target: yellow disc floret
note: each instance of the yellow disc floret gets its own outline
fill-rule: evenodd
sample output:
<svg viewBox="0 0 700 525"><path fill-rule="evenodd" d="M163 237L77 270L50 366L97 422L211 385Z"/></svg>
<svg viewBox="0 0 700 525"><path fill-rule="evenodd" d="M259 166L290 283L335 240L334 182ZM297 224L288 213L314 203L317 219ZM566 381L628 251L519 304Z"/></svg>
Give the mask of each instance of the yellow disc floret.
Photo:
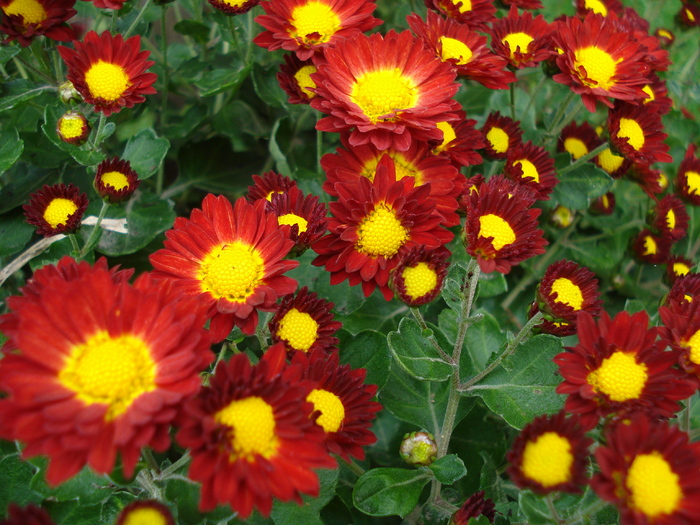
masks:
<svg viewBox="0 0 700 525"><path fill-rule="evenodd" d="M575 161L576 160L590 152L589 151L587 145L581 140L577 138L573 137L569 137L564 140L564 149L571 154Z"/></svg>
<svg viewBox="0 0 700 525"><path fill-rule="evenodd" d="M201 283L201 291L210 293L215 299L223 298L232 302L245 302L261 283L265 274L265 266L264 261L256 249L252 246L238 242L216 246L202 261L196 276Z"/></svg>
<svg viewBox="0 0 700 525"><path fill-rule="evenodd" d="M78 115L68 115L60 118L58 122L59 131L64 139L74 139L80 137L84 134L84 118Z"/></svg>
<svg viewBox="0 0 700 525"><path fill-rule="evenodd" d="M536 166L532 162L527 159L521 159L513 162L513 166L520 166L522 170L522 179L531 179L538 184L540 181L539 174Z"/></svg>
<svg viewBox="0 0 700 525"><path fill-rule="evenodd" d="M674 263L673 264L672 268L674 275L679 276L683 276L687 275L690 271L690 267L684 263L679 261Z"/></svg>
<svg viewBox="0 0 700 525"><path fill-rule="evenodd" d="M507 34L502 40L502 43L508 45L510 52L510 58L515 59L515 52L517 51L524 54L528 52L529 46L534 39L531 35L523 32L518 32L514 33Z"/></svg>
<svg viewBox="0 0 700 525"><path fill-rule="evenodd" d="M447 145L451 142L456 139L456 133L452 125L448 122L437 122L437 128L443 132L443 140L437 147L433 149L433 153L437 154L445 150Z"/></svg>
<svg viewBox="0 0 700 525"><path fill-rule="evenodd" d="M433 291L437 285L438 281L437 274L434 269L424 262L420 262L415 266L405 268L402 274L405 290L410 299L414 300L423 296Z"/></svg>
<svg viewBox="0 0 700 525"><path fill-rule="evenodd" d="M102 99L111 102L118 100L131 85L129 76L122 66L99 60L85 72L85 81L92 97Z"/></svg>
<svg viewBox="0 0 700 525"><path fill-rule="evenodd" d="M357 232L358 237L355 246L358 251L373 257L383 256L388 258L394 256L409 239L409 232L397 217L395 211L385 204L380 203L375 208L361 223Z"/></svg>
<svg viewBox="0 0 700 525"><path fill-rule="evenodd" d="M295 308L291 308L283 317L279 323L279 327L276 335L287 342L293 348L297 350L306 352L312 347L318 336L318 323L309 313L302 312Z"/></svg>
<svg viewBox="0 0 700 525"><path fill-rule="evenodd" d="M103 174L101 178L102 183L106 186L110 186L118 191L129 186L129 184L127 176L120 172L116 171L111 171Z"/></svg>
<svg viewBox="0 0 700 525"><path fill-rule="evenodd" d="M458 8L458 9L461 14L472 10L472 5L471 0L450 0L454 5L461 4Z"/></svg>
<svg viewBox="0 0 700 525"><path fill-rule="evenodd" d="M487 132L486 137L490 144L492 148L495 152L500 154L505 153L508 149L510 144L510 140L508 135L502 128L494 127Z"/></svg>
<svg viewBox="0 0 700 525"><path fill-rule="evenodd" d="M569 440L555 432L550 431L542 434L533 441L529 441L524 448L521 471L525 476L546 488L570 481L574 458L571 452L571 444Z"/></svg>
<svg viewBox="0 0 700 525"><path fill-rule="evenodd" d="M700 330L698 330L686 341L683 342L683 346L689 349L689 359L695 364L700 365ZM693 302L691 297L689 302Z"/></svg>
<svg viewBox="0 0 700 525"><path fill-rule="evenodd" d="M551 286L552 293L557 293L557 298L554 302L562 303L573 308L573 309L577 311L581 309L583 302L583 296L580 288L569 279L561 277L556 279Z"/></svg>
<svg viewBox="0 0 700 525"><path fill-rule="evenodd" d="M599 163L600 167L609 174L613 173L621 167L624 162L624 157L613 154L609 148L599 154L597 158Z"/></svg>
<svg viewBox="0 0 700 525"><path fill-rule="evenodd" d="M315 89L316 85L310 75L317 72L317 68L312 65L306 65L299 69L294 75L294 77L298 85L302 92L306 94L309 98L313 98L316 94L309 89Z"/></svg>
<svg viewBox="0 0 700 525"><path fill-rule="evenodd" d="M667 227L671 230L675 229L676 223L676 216L674 211L671 207L666 214L666 219Z"/></svg>
<svg viewBox="0 0 700 525"><path fill-rule="evenodd" d="M168 525L168 518L162 514L159 510L149 507L142 507L129 511L121 525Z"/></svg>
<svg viewBox="0 0 700 525"><path fill-rule="evenodd" d="M582 83L589 87L597 87L608 90L617 83L612 79L616 75L617 69L616 62L610 54L597 46L588 46L575 51L574 69L580 76L579 68L583 67L585 71L585 77L581 78Z"/></svg>
<svg viewBox="0 0 700 525"><path fill-rule="evenodd" d="M301 233L306 232L308 225L308 221L302 217L292 213L289 213L278 216L278 224L283 225L291 225L289 226L298 225L298 232Z"/></svg>
<svg viewBox="0 0 700 525"><path fill-rule="evenodd" d="M588 10L592 11L595 13L600 14L607 17L608 11L605 5L602 1L598 0L584 0L584 7Z"/></svg>
<svg viewBox="0 0 700 525"><path fill-rule="evenodd" d="M620 128L618 132L618 137L624 138L628 139L628 144L636 150L639 151L643 146L645 142L645 136L642 128L634 119L620 118Z"/></svg>
<svg viewBox="0 0 700 525"><path fill-rule="evenodd" d="M43 215L44 220L53 228L55 228L60 225L65 225L68 221L71 215L75 213L78 207L72 200L64 198L54 198L44 210Z"/></svg>
<svg viewBox="0 0 700 525"><path fill-rule="evenodd" d="M2 9L7 16L15 15L23 17L25 26L31 24L39 24L47 19L47 14L43 6L36 0L13 0L6 6L2 7Z"/></svg>
<svg viewBox="0 0 700 525"><path fill-rule="evenodd" d="M472 59L473 54L469 47L465 44L462 41L444 36L441 36L439 40L441 44L441 57L443 61L454 60L457 65L465 65Z"/></svg>
<svg viewBox="0 0 700 525"><path fill-rule="evenodd" d="M651 235L646 235L643 240L643 255L653 255L657 254L658 248L657 243Z"/></svg>
<svg viewBox="0 0 700 525"><path fill-rule="evenodd" d="M649 454L640 454L635 457L629 468L626 481L626 485L630 492L629 502L631 507L650 518L655 518L662 515L671 514L677 510L683 496L683 492L679 482L679 476L674 472L666 459L658 451L654 451Z"/></svg>
<svg viewBox="0 0 700 525"><path fill-rule="evenodd" d="M292 11L292 15L290 23L294 30L290 33L293 38L299 38L304 42L308 44L316 44L328 42L331 38L341 27L341 20L328 3L317 1L311 1L305 4L295 7Z"/></svg>
<svg viewBox="0 0 700 525"><path fill-rule="evenodd" d="M688 171L684 173L686 178L688 189L688 194L695 195L700 195L700 173L693 171Z"/></svg>
<svg viewBox="0 0 700 525"><path fill-rule="evenodd" d="M112 337L107 331L100 331L83 343L73 347L57 377L61 384L75 393L76 397L87 404L107 404L108 408L105 419L111 421L126 412L131 405L140 395L155 390L156 365L151 355L149 347L141 338L128 334Z"/></svg>
<svg viewBox="0 0 700 525"><path fill-rule="evenodd" d="M327 432L336 432L340 429L345 418L345 409L343 404L339 397L333 393L329 391L321 389L313 389L305 399L314 404L314 410L318 410L322 413L315 422Z"/></svg>
<svg viewBox="0 0 700 525"><path fill-rule="evenodd" d="M226 4L231 6L235 8L240 8L249 0L223 0Z"/></svg>
<svg viewBox="0 0 700 525"><path fill-rule="evenodd" d="M508 222L499 216L494 214L488 214L480 217L480 229L479 238L486 238L493 237L492 244L495 250L499 250L512 243L517 239L514 231Z"/></svg>
<svg viewBox="0 0 700 525"><path fill-rule="evenodd" d="M642 88L642 90L649 97L644 100L644 104L646 104L655 100L655 94L652 88L648 85L647 85Z"/></svg>
<svg viewBox="0 0 700 525"><path fill-rule="evenodd" d="M280 442L275 432L276 424L273 409L265 400L257 396L251 396L240 400L236 400L214 414L214 420L218 423L231 428L229 435L231 442L232 449L230 457L231 462L241 459L251 462L255 461L257 455L269 459L276 455Z"/></svg>
<svg viewBox="0 0 700 525"><path fill-rule="evenodd" d="M599 368L588 374L587 381L596 391L607 395L612 401L621 402L639 398L646 384L648 376L647 367L644 363L637 363L635 354L620 351L616 351L609 357L604 359Z"/></svg>
<svg viewBox="0 0 700 525"><path fill-rule="evenodd" d="M372 123L393 118L396 113L413 108L418 102L418 91L413 80L403 74L399 68L367 72L360 76L352 87L350 95L351 101L358 105Z"/></svg>

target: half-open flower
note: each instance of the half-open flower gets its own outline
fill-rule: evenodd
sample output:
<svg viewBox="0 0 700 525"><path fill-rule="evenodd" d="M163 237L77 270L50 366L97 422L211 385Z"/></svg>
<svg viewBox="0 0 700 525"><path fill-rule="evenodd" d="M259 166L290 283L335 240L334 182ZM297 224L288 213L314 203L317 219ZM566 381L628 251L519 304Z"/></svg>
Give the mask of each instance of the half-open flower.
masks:
<svg viewBox="0 0 700 525"><path fill-rule="evenodd" d="M318 70L311 60L302 61L292 54L286 54L284 57L285 63L280 66L280 71L276 77L283 90L289 95L288 102L292 104L309 104L315 94L312 90L317 86L310 75Z"/></svg>
<svg viewBox="0 0 700 525"><path fill-rule="evenodd" d="M432 153L437 156L449 158L455 167L477 165L481 164L483 160L481 156L475 150L482 149L485 145L485 140L482 134L474 127L477 121L466 118L466 113L459 111L458 114L461 120L452 122L438 122L437 126L443 133L443 138L441 142L436 141L432 143Z"/></svg>
<svg viewBox="0 0 700 525"><path fill-rule="evenodd" d="M233 16L246 13L259 4L261 0L208 0L210 5L220 11L229 16Z"/></svg>
<svg viewBox="0 0 700 525"><path fill-rule="evenodd" d="M576 160L584 156L599 147L603 142L598 135L595 130L588 122L582 122L580 125L573 121L563 128L560 134L557 144L557 151L561 152L565 151L571 154L574 160Z"/></svg>
<svg viewBox="0 0 700 525"><path fill-rule="evenodd" d="M679 195L685 200L695 206L700 206L700 160L696 155L696 145L690 144L687 149L683 160L678 169L676 181L676 187Z"/></svg>
<svg viewBox="0 0 700 525"><path fill-rule="evenodd" d="M575 4L576 6L576 14L580 17L584 19L589 12L593 12L603 16L607 16L609 12L613 12L619 16L622 14L623 6L619 0L576 0Z"/></svg>
<svg viewBox="0 0 700 525"><path fill-rule="evenodd" d="M602 215L610 215L614 212L616 204L616 200L614 192L607 192L607 193L596 199L592 202L589 209L593 214Z"/></svg>
<svg viewBox="0 0 700 525"><path fill-rule="evenodd" d="M321 203L316 195L304 195L296 186L281 194L274 194L268 206L268 210L273 212L276 216L280 226L288 230L289 238L295 243L290 253L294 255L300 255L326 233L328 222L326 218L327 210L325 204Z"/></svg>
<svg viewBox="0 0 700 525"><path fill-rule="evenodd" d="M0 8L4 15L0 25L0 32L8 35L6 43L16 39L22 47L28 47L34 38L42 35L53 40L63 42L69 42L76 38L76 33L66 22L78 12L73 8L76 0L0 0Z"/></svg>
<svg viewBox="0 0 700 525"><path fill-rule="evenodd" d="M679 353L679 362L683 369L696 379L700 387L700 302L697 298L686 294L683 302L669 302L667 306L659 306L659 314L667 331L666 336L672 348Z"/></svg>
<svg viewBox="0 0 700 525"><path fill-rule="evenodd" d="M692 268L696 265L694 262L682 256L673 256L668 259L665 277L672 286L678 278L683 277L691 273Z"/></svg>
<svg viewBox="0 0 700 525"><path fill-rule="evenodd" d="M652 211L649 221L651 227L659 236L668 238L673 242L677 242L685 236L688 228L689 220L689 216L684 204L678 197L673 194L666 194L656 205Z"/></svg>
<svg viewBox="0 0 700 525"><path fill-rule="evenodd" d="M554 160L543 147L536 146L529 141L527 143L518 145L508 151L506 162L503 169L504 175L536 193L538 200L549 200L549 196L558 182L554 168Z"/></svg>
<svg viewBox="0 0 700 525"><path fill-rule="evenodd" d="M669 237L656 235L646 227L635 237L632 244L632 248L636 258L642 262L650 264L662 264L666 262L669 256L673 242Z"/></svg>
<svg viewBox="0 0 700 525"><path fill-rule="evenodd" d="M427 7L441 14L458 22L466 25L473 30L487 31L489 26L495 19L496 7L492 0L424 0Z"/></svg>
<svg viewBox="0 0 700 525"><path fill-rule="evenodd" d="M528 67L535 67L541 62L556 54L553 50L549 36L553 30L541 14L534 18L528 10L519 15L517 6L511 5L508 16L501 19L493 24L490 31L492 39L492 46L495 53L505 58L512 68L520 69Z"/></svg>
<svg viewBox="0 0 700 525"><path fill-rule="evenodd" d="M421 246L414 249L402 259L392 273L391 284L399 300L412 307L424 305L434 300L439 294L448 271L450 251L443 247L433 250L427 250Z"/></svg>
<svg viewBox="0 0 700 525"><path fill-rule="evenodd" d="M480 131L484 136L486 140L485 151L485 155L492 159L505 159L510 151L522 142L522 137L523 133L520 127L520 123L506 116L501 116L499 111L490 113Z"/></svg>
<svg viewBox="0 0 700 525"><path fill-rule="evenodd" d="M607 126L611 144L614 149L632 162L644 165L649 165L656 162L672 162L672 157L668 154L669 148L664 142L668 134L662 132L663 126L660 115L653 111L649 111L646 107L627 104L616 104L614 109L610 110L608 115Z"/></svg>
<svg viewBox="0 0 700 525"><path fill-rule="evenodd" d="M293 187L297 187L296 182L285 176L273 171L269 171L261 175L252 175L254 184L248 187L248 192L246 196L247 200L251 203L261 199L271 202L273 194L283 194Z"/></svg>
<svg viewBox="0 0 700 525"><path fill-rule="evenodd" d="M28 223L37 227L36 233L48 237L59 234L72 233L78 229L82 218L88 205L88 200L85 193L80 193L80 189L72 184L59 184L52 186L44 185L41 189L31 195L28 203L22 206Z"/></svg>
<svg viewBox="0 0 700 525"><path fill-rule="evenodd" d="M132 169L129 161L115 157L104 161L98 165L94 183L95 190L102 199L112 203L119 203L128 200L138 187L140 183L137 173Z"/></svg>

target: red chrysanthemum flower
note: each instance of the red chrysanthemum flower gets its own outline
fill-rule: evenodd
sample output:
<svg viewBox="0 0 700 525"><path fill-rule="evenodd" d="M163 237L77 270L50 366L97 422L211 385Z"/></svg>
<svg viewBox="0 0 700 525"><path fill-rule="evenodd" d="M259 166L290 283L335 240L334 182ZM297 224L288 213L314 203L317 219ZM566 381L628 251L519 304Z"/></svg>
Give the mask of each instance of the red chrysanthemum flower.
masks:
<svg viewBox="0 0 700 525"><path fill-rule="evenodd" d="M562 336L572 335L576 333L576 322L579 312L585 311L597 317L602 309L602 302L599 298L598 282L594 273L587 268L580 266L573 261L561 260L550 265L538 285L536 299L530 310L530 318L540 310L545 314L545 319L537 328L541 332Z"/></svg>
<svg viewBox="0 0 700 525"><path fill-rule="evenodd" d="M402 259L392 273L391 280L391 286L394 290L398 299L411 307L417 307L433 301L439 294L448 271L450 251L443 247L433 250L427 250L422 246L413 249Z"/></svg>
<svg viewBox="0 0 700 525"><path fill-rule="evenodd" d="M247 188L248 192L246 196L247 200L252 203L263 198L270 203L274 194L283 194L292 188L297 186L296 182L287 177L273 171L265 172L262 176L256 175L252 175L254 184Z"/></svg>
<svg viewBox="0 0 700 525"><path fill-rule="evenodd" d="M466 119L466 113L462 111L458 111L459 121L451 122L438 122L437 126L443 133L442 141L431 143L432 147L431 152L436 156L448 158L452 162L455 167L478 165L482 163L484 159L474 150L485 148L485 140L482 134L474 127L477 121L470 119Z"/></svg>
<svg viewBox="0 0 700 525"><path fill-rule="evenodd" d="M503 169L504 175L534 192L539 200L549 200L549 196L558 182L554 168L554 160L544 148L534 145L529 140L527 143L518 145L508 151L506 162Z"/></svg>
<svg viewBox="0 0 700 525"><path fill-rule="evenodd" d="M490 31L491 37L491 42L494 52L507 60L511 67L518 69L529 67L535 67L541 62L556 54L551 47L551 41L549 37L552 31L549 25L542 15L533 18L532 13L526 11L520 16L517 6L511 5L508 16L501 19L493 24Z"/></svg>
<svg viewBox="0 0 700 525"><path fill-rule="evenodd" d="M621 525L671 525L700 523L700 445L690 442L688 436L676 426L664 421L655 421L639 413L629 420L612 426L606 433L604 443L595 450L595 457L600 470L591 478L591 486L601 499L614 503L619 508Z"/></svg>
<svg viewBox="0 0 700 525"><path fill-rule="evenodd" d="M55 525L51 517L46 510L33 504L29 504L28 506L23 508L14 503L10 503L8 507L8 514L7 518L0 521L0 525Z"/></svg>
<svg viewBox="0 0 700 525"><path fill-rule="evenodd" d="M429 197L435 204L436 210L443 218L443 226L454 226L460 223L459 217L456 212L458 205L457 199L463 191L466 178L450 162L447 158L432 155L427 144L422 142L413 142L407 151L399 151L394 148L382 151L370 144L354 147L348 143L347 136L341 134L341 141L345 149L337 148L335 154L326 154L321 159L321 165L326 173L326 180L321 188L333 197L339 197L338 184L355 183L362 177L374 180L381 158L390 157L384 162L393 163L397 181L407 177L414 177L414 186L427 186L430 190Z"/></svg>
<svg viewBox="0 0 700 525"><path fill-rule="evenodd" d="M562 50L556 61L561 73L554 75L554 80L571 88L573 92L581 95L585 107L591 112L595 112L597 100L610 107L614 106L607 98L641 101L646 98L642 88L649 83L648 75L649 71L648 65L644 62L645 50L629 33L618 30L616 25L617 17L613 12L606 17L590 12L584 20L574 17L558 22L558 30L552 34L554 45Z"/></svg>
<svg viewBox="0 0 700 525"><path fill-rule="evenodd" d="M680 25L690 28L700 26L700 6L694 4L690 2L684 1L681 8L676 17Z"/></svg>
<svg viewBox="0 0 700 525"><path fill-rule="evenodd" d="M557 355L554 359L564 380L556 389L557 393L567 395L565 411L580 414L582 425L586 428L593 428L600 418L614 414L620 418L631 412L643 411L652 416L669 418L680 409L678 401L689 397L694 391L694 386L684 380L676 369L672 368L678 361L677 353L664 351L667 342L657 339L660 329L656 327L649 327L648 316L643 310L632 315L623 310L611 320L607 313L603 312L598 322L587 312L581 312L578 317L578 344Z"/></svg>
<svg viewBox="0 0 700 525"><path fill-rule="evenodd" d="M34 38L42 35L59 42L70 42L76 38L76 33L66 22L78 12L73 8L76 0L0 0L0 8L4 15L0 25L0 31L9 36L5 41L6 44L16 39L23 48L29 46Z"/></svg>
<svg viewBox="0 0 700 525"><path fill-rule="evenodd" d="M671 347L679 353L679 365L697 381L697 385L700 386L700 301L685 294L683 302L670 302L668 306L659 306L659 314L667 330L666 337Z"/></svg>
<svg viewBox="0 0 700 525"><path fill-rule="evenodd" d="M314 292L309 293L308 289L305 285L297 294L290 294L283 297L275 314L269 322L270 335L273 343L283 343L288 353L309 352L319 349L329 352L335 349L339 343L339 339L333 335L343 326L341 322L333 320L334 316L332 311L334 304L321 298Z"/></svg>
<svg viewBox="0 0 700 525"><path fill-rule="evenodd" d="M544 4L539 0L500 0L500 3L509 8L511 6L515 6L520 9L529 10L535 10L542 9Z"/></svg>
<svg viewBox="0 0 700 525"><path fill-rule="evenodd" d="M277 80L284 91L289 95L288 102L292 104L309 104L311 99L316 95L312 90L317 87L310 75L318 70L311 60L303 61L299 60L294 54L286 54L284 57L285 63L280 66L280 71L276 76Z"/></svg>
<svg viewBox="0 0 700 525"><path fill-rule="evenodd" d="M596 199L591 203L590 208L591 213L599 215L610 215L614 212L615 208L616 202L615 196L613 192L607 192L607 193Z"/></svg>
<svg viewBox="0 0 700 525"><path fill-rule="evenodd" d="M437 127L437 122L457 120L457 103L451 98L458 90L459 84L455 82L455 74L450 65L441 61L408 31L397 33L392 30L386 36L376 33L368 37L361 34L344 40L324 52L324 59L318 61L318 72L311 76L317 85L316 95L311 102L311 107L330 115L317 122L317 130L332 132L351 131L348 142L353 146L370 143L382 150L392 147L400 151L407 151L414 140L441 140L442 132Z"/></svg>
<svg viewBox="0 0 700 525"><path fill-rule="evenodd" d="M700 160L696 155L696 145L690 144L687 149L683 160L679 166L676 181L676 186L678 194L685 200L695 206L700 206Z"/></svg>
<svg viewBox="0 0 700 525"><path fill-rule="evenodd" d="M675 35L671 30L663 28L657 28L654 34L658 39L661 46L665 48L670 47L674 43L676 38Z"/></svg>
<svg viewBox="0 0 700 525"><path fill-rule="evenodd" d="M115 158L105 160L98 165L94 183L94 187L97 193L102 199L112 203L120 203L128 200L138 187L141 181L138 178L138 174L132 169L129 161Z"/></svg>
<svg viewBox="0 0 700 525"><path fill-rule="evenodd" d="M689 216L684 204L678 197L673 194L668 194L661 199L656 205L652 211L649 221L652 229L660 236L669 238L673 242L677 242L685 236L688 228Z"/></svg>
<svg viewBox="0 0 700 525"><path fill-rule="evenodd" d="M256 44L271 51L279 49L295 52L299 60L308 60L315 54L335 45L347 38L355 37L380 25L382 21L372 16L377 4L369 0L276 0L261 3L266 14L256 17L255 21L266 29L253 39Z"/></svg>
<svg viewBox="0 0 700 525"><path fill-rule="evenodd" d="M246 13L252 9L260 3L260 0L208 0L210 5L225 14L230 16L234 16Z"/></svg>
<svg viewBox="0 0 700 525"><path fill-rule="evenodd" d="M554 491L580 493L581 487L587 484L586 470L588 462L588 449L594 440L586 437L584 430L579 423L579 418L575 415L567 418L563 410L551 416L541 415L536 418L524 428L515 440L505 459L509 462L507 471L512 481L520 488L528 488L539 494L546 494Z"/></svg>
<svg viewBox="0 0 700 525"><path fill-rule="evenodd" d="M678 278L683 277L691 273L692 268L696 265L694 262L682 256L673 256L668 259L665 277L672 286Z"/></svg>
<svg viewBox="0 0 700 525"><path fill-rule="evenodd" d="M50 237L58 234L73 233L79 228L81 220L88 206L88 200L85 193L80 193L80 189L72 184L59 184L52 186L44 185L41 189L31 195L28 203L23 206L24 214L28 223L37 227L36 233L45 237Z"/></svg>
<svg viewBox="0 0 700 525"><path fill-rule="evenodd" d="M276 215L279 225L288 231L289 238L295 243L291 251L292 255L300 255L326 233L328 221L326 217L327 213L326 206L314 195L304 195L296 186L281 194L273 194L267 209Z"/></svg>
<svg viewBox="0 0 700 525"><path fill-rule="evenodd" d="M640 187L652 200L657 201L658 199L657 195L662 193L668 188L668 180L664 173L657 169L653 169L647 165L632 164L630 169L626 172L626 177L639 184Z"/></svg>
<svg viewBox="0 0 700 525"><path fill-rule="evenodd" d="M662 304L677 313L681 313L687 317L688 311L691 305L695 302L696 298L700 298L700 274L693 273L677 278L671 287Z"/></svg>
<svg viewBox="0 0 700 525"><path fill-rule="evenodd" d="M109 31L104 31L100 37L95 31L89 31L82 42L74 41L75 51L59 45L58 50L68 69L67 77L86 102L94 105L95 110L107 116L120 111L124 107L130 108L137 104L145 101L144 95L157 93L153 85L157 78L157 74L145 72L156 62L148 61L149 51L140 51L141 41L139 36L133 36L124 41L120 33L113 37Z"/></svg>
<svg viewBox="0 0 700 525"><path fill-rule="evenodd" d="M499 111L490 113L480 131L484 136L486 140L485 155L492 159L505 159L511 150L521 143L523 133L520 127L520 123L506 116L501 116Z"/></svg>
<svg viewBox="0 0 700 525"><path fill-rule="evenodd" d="M407 17L407 22L414 33L423 40L428 48L435 52L437 57L453 66L459 76L474 80L491 89L508 89L508 84L516 81L515 75L511 72L504 69L508 63L505 59L492 53L487 44L487 38L481 35L464 24L451 19L445 19L429 10L424 21L418 14L413 14Z"/></svg>
<svg viewBox="0 0 700 525"><path fill-rule="evenodd" d="M503 177L494 177L470 194L465 227L465 240L467 253L477 258L482 272L487 273L495 271L508 274L512 266L528 258L544 253L544 247L548 244L542 236L544 231L537 229L537 218L542 210L529 208L534 199L532 191L522 187L506 190L498 182Z"/></svg>
<svg viewBox="0 0 700 525"><path fill-rule="evenodd" d="M582 122L580 125L573 121L563 128L560 134L557 144L557 151L562 152L566 151L571 154L574 160L581 158L592 151L603 143L593 127L587 122Z"/></svg>
<svg viewBox="0 0 700 525"><path fill-rule="evenodd" d="M202 210L194 209L189 219L177 217L173 228L167 232L164 248L149 256L157 277L172 279L188 294L196 297L209 308L210 328L215 341L221 341L229 334L234 325L240 327L244 334L253 335L258 322L258 310L275 311L278 297L293 292L298 284L295 280L282 274L298 266L298 261L283 260L293 246L293 242L279 225L275 214L266 211L267 201L261 200L251 204L241 197L232 205L226 197L208 194L202 202Z"/></svg>
<svg viewBox="0 0 700 525"><path fill-rule="evenodd" d="M657 236L650 229L644 228L633 241L632 248L637 259L642 262L650 264L662 264L666 262L669 256L673 242L670 238L663 236Z"/></svg>
<svg viewBox="0 0 700 525"><path fill-rule="evenodd" d="M335 188L339 195L339 200L329 205L333 216L329 222L329 234L314 244L313 249L319 254L313 262L315 266L325 266L327 271L331 273L331 284L337 284L348 278L351 287L362 283L363 293L368 296L378 287L388 302L394 295L388 284L390 272L396 267L402 257L414 247L422 245L431 250L448 243L454 235L440 226L442 218L435 210L435 202L429 198L430 186L426 185L415 188L413 178L407 177L397 181L394 165L386 156L379 163L373 182L362 176L357 183L337 184Z"/></svg>
<svg viewBox="0 0 700 525"><path fill-rule="evenodd" d="M91 127L87 119L82 113L71 110L62 115L58 120L56 126L56 132L61 141L78 146L86 142L91 131Z"/></svg>
<svg viewBox="0 0 700 525"><path fill-rule="evenodd" d="M377 442L375 434L369 429L378 411L382 409L381 404L371 400L377 393L377 385L363 385L367 373L364 368L353 369L347 364L340 365L337 351L328 356L324 351L318 351L308 354L299 353L293 357L292 364L300 366L303 370L302 379L311 380L315 385L313 389L306 397L306 401L313 403L315 412L321 412L315 423L326 433L326 445L330 453L340 456L346 461L351 461L351 456L362 461L365 457L364 447Z"/></svg>
<svg viewBox="0 0 700 525"><path fill-rule="evenodd" d="M219 364L207 387L202 388L197 396L185 403L181 426L175 438L181 446L189 448L192 459L188 476L202 484L199 508L203 511L213 510L217 504L228 504L244 520L256 509L264 516L270 515L273 497L283 501L294 500L301 504L301 493L318 496L319 481L314 469L335 467L336 463L326 450L324 430L312 419L313 404L305 400L314 386L313 381L300 381L301 367L285 367L285 352L280 344L269 348L257 365L251 366L245 354L234 355L229 362Z"/></svg>
<svg viewBox="0 0 700 525"><path fill-rule="evenodd" d="M147 524L158 525L176 525L175 521L168 507L161 503L155 500L137 500L125 506L118 516L114 525L143 525Z"/></svg>
<svg viewBox="0 0 700 525"><path fill-rule="evenodd" d="M616 15L621 16L623 12L623 4L618 0L576 0L576 15L584 19L588 13L591 12L599 14L603 16L607 16L609 12L614 12Z"/></svg>
<svg viewBox="0 0 700 525"><path fill-rule="evenodd" d="M4 356L0 366L0 390L8 394L0 402L0 435L5 439L25 442L24 456L48 455L50 460L46 476L49 483L55 485L73 476L86 464L101 473L110 473L114 467L117 453L121 454L124 475L131 476L144 446L163 452L170 446L169 429L183 400L201 387L199 374L213 359L208 331L204 330L206 311L197 300L185 296L170 283L154 281L149 274L143 274L133 286L101 265L93 267L59 272L41 282L11 315L15 328L10 334L15 349Z"/></svg>
<svg viewBox="0 0 700 525"><path fill-rule="evenodd" d="M660 79L654 72L649 75L650 83L642 88L647 97L643 102L643 107L647 110L655 111L662 116L667 114L671 109L673 105L673 101L667 96L668 90L665 81Z"/></svg>
<svg viewBox="0 0 700 525"><path fill-rule="evenodd" d="M496 7L493 0L424 0L426 7L458 22L467 25L470 29L487 32L489 24L495 20Z"/></svg>
<svg viewBox="0 0 700 525"><path fill-rule="evenodd" d="M622 156L614 154L610 149L606 149L594 158L594 163L615 179L623 177L628 172L632 166L632 162Z"/></svg>
<svg viewBox="0 0 700 525"><path fill-rule="evenodd" d="M468 525L471 518L477 518L482 515L486 516L489 522L493 523L495 519L495 503L489 498L485 498L485 493L483 490L472 494L464 503L452 516L448 525Z"/></svg>
<svg viewBox="0 0 700 525"><path fill-rule="evenodd" d="M663 142L668 135L662 132L663 126L660 115L642 106L636 106L629 104L616 104L614 109L609 111L607 123L607 127L612 147L626 158L637 164L648 165L658 162L672 162L672 157L668 155L669 147Z"/></svg>

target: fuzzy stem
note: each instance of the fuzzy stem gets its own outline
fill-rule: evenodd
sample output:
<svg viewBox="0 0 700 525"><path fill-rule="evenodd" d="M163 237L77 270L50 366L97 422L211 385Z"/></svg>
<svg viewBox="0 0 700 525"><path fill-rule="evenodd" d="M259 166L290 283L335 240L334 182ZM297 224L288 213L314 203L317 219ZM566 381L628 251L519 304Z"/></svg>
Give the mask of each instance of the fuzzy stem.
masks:
<svg viewBox="0 0 700 525"><path fill-rule="evenodd" d="M586 162L595 157L609 148L609 144L605 142L593 150L582 156L571 164L563 168L556 173L560 176L568 172L573 170L582 164Z"/></svg>
<svg viewBox="0 0 700 525"><path fill-rule="evenodd" d="M132 23L125 33L124 32L123 38L126 40L135 29L138 24L142 19L145 13L151 2L151 0L145 0L145 1L141 9Z"/></svg>
<svg viewBox="0 0 700 525"><path fill-rule="evenodd" d="M78 256L78 261L81 261L94 246L98 241L101 234L101 224L110 205L108 201L103 201L102 206L95 225Z"/></svg>

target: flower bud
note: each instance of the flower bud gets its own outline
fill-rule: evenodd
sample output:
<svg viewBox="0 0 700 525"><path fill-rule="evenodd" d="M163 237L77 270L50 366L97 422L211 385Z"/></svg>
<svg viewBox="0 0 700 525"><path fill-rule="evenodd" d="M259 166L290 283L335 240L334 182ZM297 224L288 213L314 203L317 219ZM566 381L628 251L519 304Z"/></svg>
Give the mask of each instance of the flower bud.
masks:
<svg viewBox="0 0 700 525"><path fill-rule="evenodd" d="M557 205L552 214L550 218L550 223L554 226L561 229L567 228L573 221L575 214L575 212L561 205Z"/></svg>
<svg viewBox="0 0 700 525"><path fill-rule="evenodd" d="M426 431L421 431L405 434L400 447L400 455L403 460L410 465L423 466L428 466L436 459L438 451L434 436Z"/></svg>
<svg viewBox="0 0 700 525"><path fill-rule="evenodd" d="M83 98L70 81L66 80L66 81L59 85L58 89L59 97L64 104L70 105L75 103L79 103L83 102Z"/></svg>
<svg viewBox="0 0 700 525"><path fill-rule="evenodd" d="M91 131L91 127L86 117L82 114L76 111L69 111L60 117L57 122L56 131L60 139L64 142L78 146L86 142Z"/></svg>
<svg viewBox="0 0 700 525"><path fill-rule="evenodd" d="M94 183L94 188L100 197L108 202L113 204L122 202L128 200L140 184L137 173L131 168L129 161L115 157L104 161L98 165L97 171Z"/></svg>

